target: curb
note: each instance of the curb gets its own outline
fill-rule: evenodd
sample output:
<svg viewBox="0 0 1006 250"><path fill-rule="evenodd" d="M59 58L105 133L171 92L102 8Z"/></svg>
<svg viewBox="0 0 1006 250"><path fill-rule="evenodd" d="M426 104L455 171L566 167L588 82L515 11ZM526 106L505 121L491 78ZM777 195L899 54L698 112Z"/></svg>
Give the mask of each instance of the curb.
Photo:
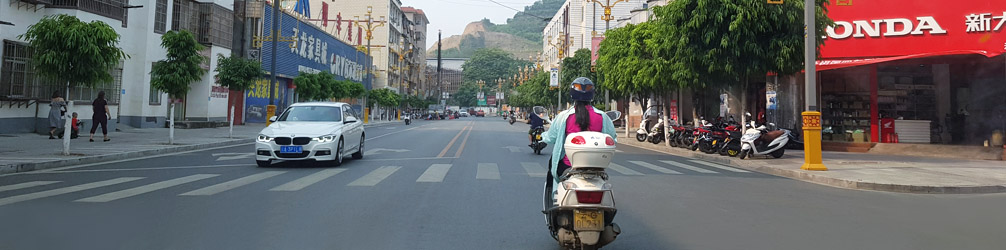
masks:
<svg viewBox="0 0 1006 250"><path fill-rule="evenodd" d="M218 142L189 145L181 145L168 148L145 150L121 153L80 157L78 158L40 162L22 163L0 166L0 174L17 173L48 169L68 166L97 163L156 155L195 150L237 144L254 142L254 139L232 139Z"/></svg>
<svg viewBox="0 0 1006 250"><path fill-rule="evenodd" d="M87 156L76 158L41 162L19 163L0 166L0 174L20 173L48 169L77 165L98 163L112 161L165 154L202 149L237 144L254 142L254 139L231 139L224 141L209 143L189 145L181 145L168 148L145 150L113 154ZM383 122L372 124L365 124L365 127L379 127L397 124L396 122Z"/></svg>
<svg viewBox="0 0 1006 250"><path fill-rule="evenodd" d="M1006 193L1006 185L968 186L933 186L911 185L882 183L848 180L816 175L809 171L782 169L753 163L730 157L688 151L678 148L669 151L663 143L659 149L653 145L645 144L634 141L630 141L623 144L677 156L694 158L726 165L752 171L826 186L850 189L903 193L926 194L973 194L996 193Z"/></svg>

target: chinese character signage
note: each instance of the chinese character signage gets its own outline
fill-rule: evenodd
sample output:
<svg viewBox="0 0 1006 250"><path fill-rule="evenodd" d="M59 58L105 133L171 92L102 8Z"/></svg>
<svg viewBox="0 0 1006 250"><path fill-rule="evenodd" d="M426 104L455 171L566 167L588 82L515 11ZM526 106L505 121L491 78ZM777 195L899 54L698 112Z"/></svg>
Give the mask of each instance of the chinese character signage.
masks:
<svg viewBox="0 0 1006 250"><path fill-rule="evenodd" d="M825 39L821 51L822 58L863 58L908 56L912 57L959 54L980 54L990 57L1006 53L1006 1L972 0L945 1L907 0L887 0L857 1L853 4L847 0L832 0L828 14L835 22L822 35Z"/></svg>
<svg viewBox="0 0 1006 250"><path fill-rule="evenodd" d="M292 79L300 72L311 72L326 71L336 76L337 80L350 80L364 85L367 89L371 88L369 79L366 73L366 66L370 60L365 53L359 51L354 47L339 40L311 24L297 20L296 18L286 13L281 13L280 32L282 37L295 39L293 42L279 42L277 57L276 72L278 76ZM264 69L268 71L272 65L271 42L266 41L261 49L262 64ZM273 14L271 6L266 6L263 27L270 28ZM263 35L267 36L272 34L269 30L265 30Z"/></svg>

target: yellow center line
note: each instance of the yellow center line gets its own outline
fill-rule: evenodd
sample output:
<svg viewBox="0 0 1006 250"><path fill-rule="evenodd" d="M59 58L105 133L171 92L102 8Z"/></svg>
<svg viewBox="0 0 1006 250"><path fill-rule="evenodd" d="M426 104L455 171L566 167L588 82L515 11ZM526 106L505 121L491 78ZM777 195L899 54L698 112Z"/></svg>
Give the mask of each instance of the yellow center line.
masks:
<svg viewBox="0 0 1006 250"><path fill-rule="evenodd" d="M468 132L467 132L454 157L457 158L458 156L459 158L462 153L465 147L467 140L468 139L473 128L474 127L470 126L468 128Z"/></svg>
<svg viewBox="0 0 1006 250"><path fill-rule="evenodd" d="M439 158L444 156L447 152L453 145L456 141L464 132L467 127L468 124L466 124L464 128L460 131L459 132L447 145L440 153L437 157Z"/></svg>

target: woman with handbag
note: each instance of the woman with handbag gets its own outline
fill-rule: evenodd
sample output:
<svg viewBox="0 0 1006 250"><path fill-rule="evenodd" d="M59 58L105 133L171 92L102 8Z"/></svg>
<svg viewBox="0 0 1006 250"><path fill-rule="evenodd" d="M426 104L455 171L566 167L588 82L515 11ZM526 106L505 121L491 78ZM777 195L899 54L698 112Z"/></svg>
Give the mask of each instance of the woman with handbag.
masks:
<svg viewBox="0 0 1006 250"><path fill-rule="evenodd" d="M64 127L63 118L66 111L66 103L64 99L59 95L59 91L55 91L51 96L50 109L48 117L50 128L49 135L49 139L56 139L53 134Z"/></svg>

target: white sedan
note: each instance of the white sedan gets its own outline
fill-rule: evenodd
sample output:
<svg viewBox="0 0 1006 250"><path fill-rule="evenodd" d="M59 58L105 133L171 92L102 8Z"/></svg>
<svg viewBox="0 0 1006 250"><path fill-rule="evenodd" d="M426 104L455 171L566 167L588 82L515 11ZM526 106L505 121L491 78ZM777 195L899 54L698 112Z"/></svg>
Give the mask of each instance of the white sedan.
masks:
<svg viewBox="0 0 1006 250"><path fill-rule="evenodd" d="M297 103L290 106L279 115L268 118L273 123L261 131L256 140L256 160L259 167L268 167L273 160L292 161L299 161L304 160L329 162L336 166L340 165L349 151L354 159L359 159L363 157L365 135L362 121L349 104L334 102L311 102L307 103Z"/></svg>

